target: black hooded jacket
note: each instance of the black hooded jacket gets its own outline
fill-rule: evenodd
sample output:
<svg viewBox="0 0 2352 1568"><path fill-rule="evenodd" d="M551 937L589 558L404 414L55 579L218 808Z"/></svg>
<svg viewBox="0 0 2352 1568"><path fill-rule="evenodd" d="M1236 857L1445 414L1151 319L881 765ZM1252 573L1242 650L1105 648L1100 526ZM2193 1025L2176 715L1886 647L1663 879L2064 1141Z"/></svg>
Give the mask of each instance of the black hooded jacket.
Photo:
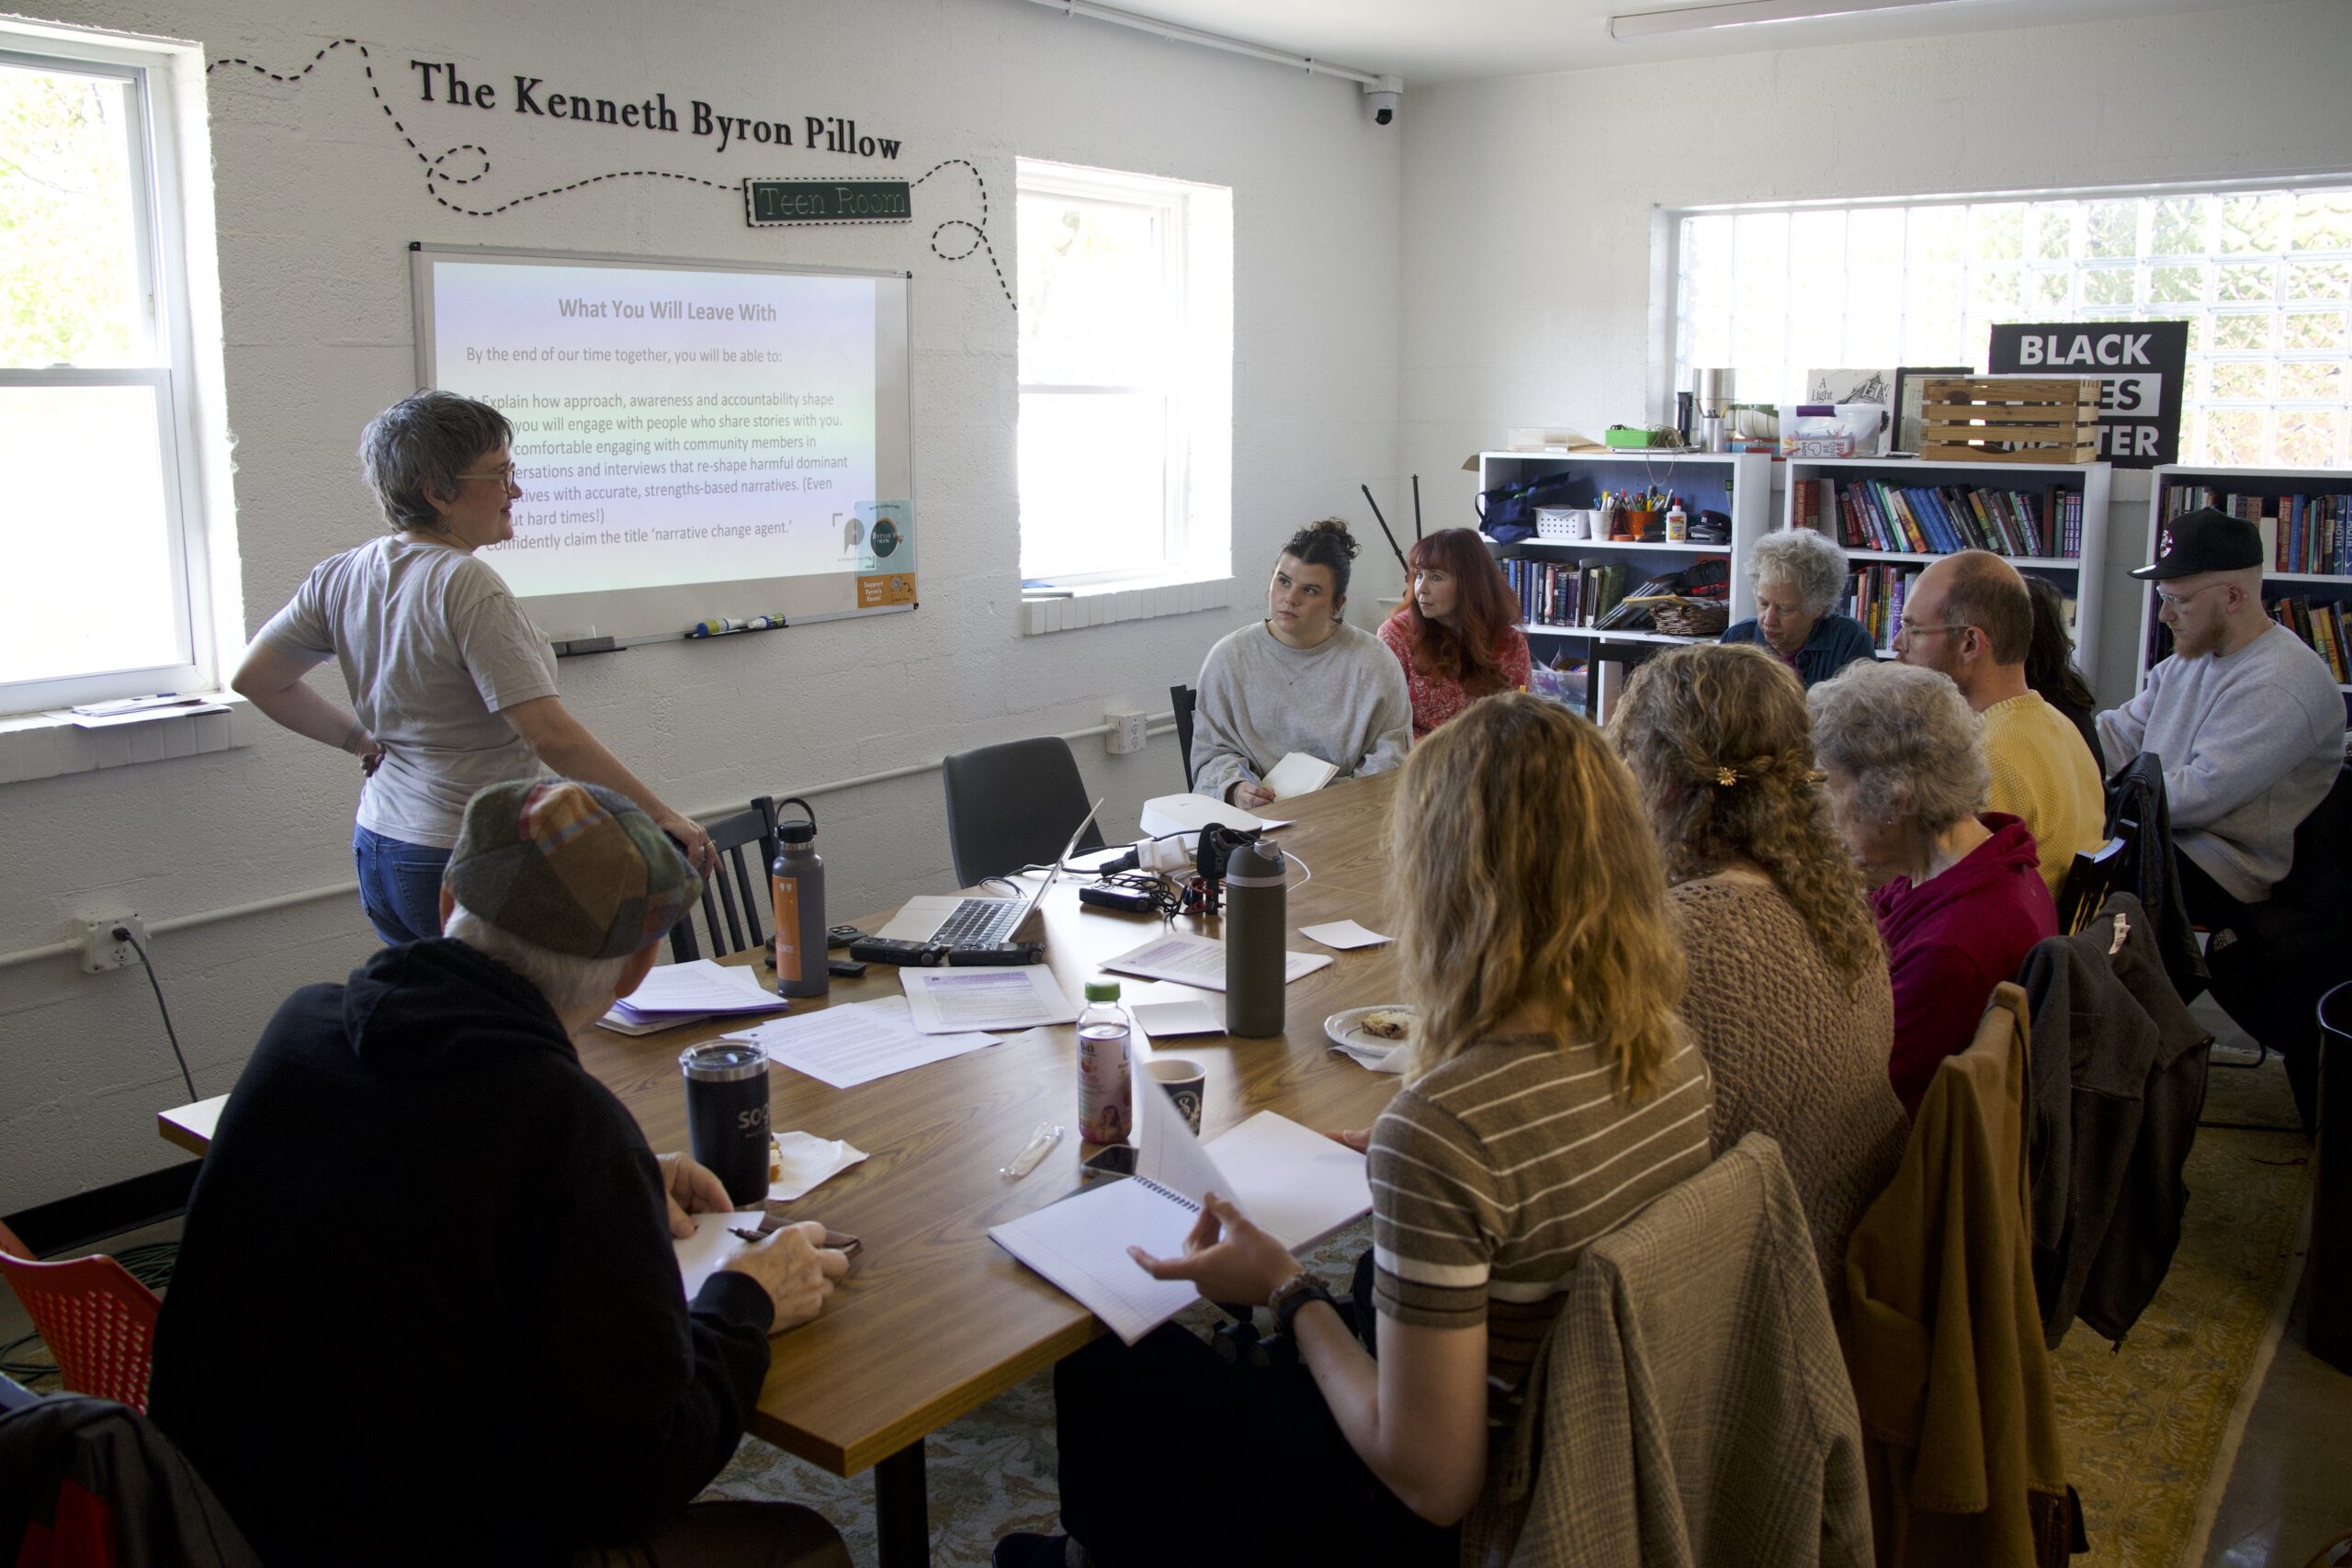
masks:
<svg viewBox="0 0 2352 1568"><path fill-rule="evenodd" d="M231 1096L190 1201L179 1258L158 1327L152 1410L269 1563L561 1562L584 1544L640 1536L691 1499L732 1455L766 1372L772 1306L763 1287L741 1273L716 1274L689 1306L682 1292L656 1161L628 1111L583 1069L559 1021L532 985L460 942L438 939L380 951L345 984L306 987L280 1006Z"/></svg>

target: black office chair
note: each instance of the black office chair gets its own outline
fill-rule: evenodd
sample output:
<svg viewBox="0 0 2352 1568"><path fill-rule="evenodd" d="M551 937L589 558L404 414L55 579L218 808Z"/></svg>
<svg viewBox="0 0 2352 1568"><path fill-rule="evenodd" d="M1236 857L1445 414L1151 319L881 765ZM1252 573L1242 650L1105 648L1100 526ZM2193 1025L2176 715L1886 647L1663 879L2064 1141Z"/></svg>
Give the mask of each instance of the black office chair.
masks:
<svg viewBox="0 0 2352 1568"><path fill-rule="evenodd" d="M760 913L767 899L768 869L778 851L774 797L763 795L754 799L745 810L705 826L718 857L713 873L706 877L700 898L701 916L714 958L767 944ZM695 912L691 909L673 926L670 936L673 962L688 962L703 956L695 927ZM757 863L747 864L746 850L756 850ZM726 935L722 942L720 922L723 917Z"/></svg>
<svg viewBox="0 0 2352 1568"><path fill-rule="evenodd" d="M1178 684L1170 687L1170 692L1187 792L1192 789L1193 779L1192 751L1196 691L1192 686Z"/></svg>
<svg viewBox="0 0 2352 1568"><path fill-rule="evenodd" d="M2057 900L2061 936L2075 936L2086 928L2117 886L2136 825L2121 824L2118 837L2108 840L2093 851L2078 852L2073 858Z"/></svg>
<svg viewBox="0 0 2352 1568"><path fill-rule="evenodd" d="M1068 742L1057 737L1043 737L980 748L944 758L942 767L951 852L958 882L969 887L1058 855L1091 803ZM1105 847L1098 825L1090 825L1079 844L1080 852Z"/></svg>

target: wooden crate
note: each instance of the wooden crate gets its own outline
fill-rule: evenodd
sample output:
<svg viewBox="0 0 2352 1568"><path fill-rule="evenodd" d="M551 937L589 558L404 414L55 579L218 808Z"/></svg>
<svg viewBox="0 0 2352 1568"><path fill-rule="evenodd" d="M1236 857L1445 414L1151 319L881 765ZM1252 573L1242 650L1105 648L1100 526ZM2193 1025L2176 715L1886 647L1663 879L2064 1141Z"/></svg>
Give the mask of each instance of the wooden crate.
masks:
<svg viewBox="0 0 2352 1568"><path fill-rule="evenodd" d="M2098 458L2099 381L2094 378L1931 378L1923 383L1921 459L1925 460L2086 463Z"/></svg>

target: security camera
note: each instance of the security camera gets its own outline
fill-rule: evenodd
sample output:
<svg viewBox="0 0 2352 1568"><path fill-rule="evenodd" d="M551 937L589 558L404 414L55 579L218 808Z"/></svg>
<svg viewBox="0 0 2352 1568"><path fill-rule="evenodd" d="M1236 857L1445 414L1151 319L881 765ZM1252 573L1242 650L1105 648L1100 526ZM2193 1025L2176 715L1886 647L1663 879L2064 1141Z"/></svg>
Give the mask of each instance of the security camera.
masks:
<svg viewBox="0 0 2352 1568"><path fill-rule="evenodd" d="M1394 124L1401 111L1401 91L1403 85L1401 78L1388 74L1363 85L1363 89L1366 108L1374 123L1380 126Z"/></svg>

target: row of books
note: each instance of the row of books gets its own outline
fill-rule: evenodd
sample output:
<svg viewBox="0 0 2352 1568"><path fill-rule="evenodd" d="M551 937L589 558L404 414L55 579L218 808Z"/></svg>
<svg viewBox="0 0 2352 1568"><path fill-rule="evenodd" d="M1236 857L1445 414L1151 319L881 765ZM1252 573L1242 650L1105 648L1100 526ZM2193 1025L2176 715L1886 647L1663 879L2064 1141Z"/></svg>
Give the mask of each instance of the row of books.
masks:
<svg viewBox="0 0 2352 1568"><path fill-rule="evenodd" d="M2167 518L2209 506L2257 525L2269 570L2352 576L2352 495L2339 492L2301 493L2270 497L2226 493L2209 486L2177 485L2166 488L2164 513Z"/></svg>
<svg viewBox="0 0 2352 1568"><path fill-rule="evenodd" d="M1884 563L1866 565L1849 574L1845 594L1836 609L1860 624L1869 634L1875 649L1890 651L1909 582L1918 570Z"/></svg>
<svg viewBox="0 0 2352 1568"><path fill-rule="evenodd" d="M1627 570L1622 561L1570 563L1513 558L1499 562L1521 607L1521 624L1533 626L1589 627L1608 624L1605 618L1619 611L1626 592Z"/></svg>
<svg viewBox="0 0 2352 1568"><path fill-rule="evenodd" d="M2337 684L2352 683L2352 604L2312 601L2306 598L2284 598L2269 602L2267 606L2273 619L2310 645L2328 665Z"/></svg>
<svg viewBox="0 0 2352 1568"><path fill-rule="evenodd" d="M1997 490L1965 484L1905 487L1870 479L1842 481L1826 478L1798 482L1795 514L1799 524L1825 533L1850 547L1909 553L1949 553L1975 547L2018 558L2079 558L2082 539L2083 492L2052 486L2038 491Z"/></svg>

